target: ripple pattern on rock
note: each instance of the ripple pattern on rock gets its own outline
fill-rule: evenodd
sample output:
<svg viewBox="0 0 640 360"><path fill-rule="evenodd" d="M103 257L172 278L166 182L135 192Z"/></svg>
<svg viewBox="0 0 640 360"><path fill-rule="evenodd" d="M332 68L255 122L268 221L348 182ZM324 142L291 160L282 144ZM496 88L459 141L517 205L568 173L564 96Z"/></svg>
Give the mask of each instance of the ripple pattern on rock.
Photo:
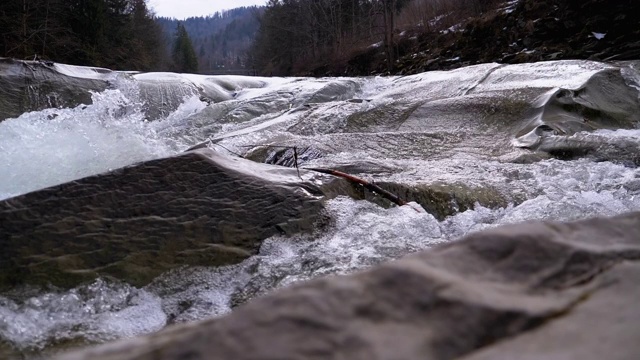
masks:
<svg viewBox="0 0 640 360"><path fill-rule="evenodd" d="M0 244L3 250L0 259L0 288L22 284L51 284L68 287L101 274L112 275L136 285L143 285L165 270L182 265L203 265L214 266L239 262L257 251L262 240L272 235L311 229L320 217L322 190L312 183L300 181L295 170L250 162L239 158L228 158L206 148L176 156L150 161L42 190L0 202Z"/></svg>

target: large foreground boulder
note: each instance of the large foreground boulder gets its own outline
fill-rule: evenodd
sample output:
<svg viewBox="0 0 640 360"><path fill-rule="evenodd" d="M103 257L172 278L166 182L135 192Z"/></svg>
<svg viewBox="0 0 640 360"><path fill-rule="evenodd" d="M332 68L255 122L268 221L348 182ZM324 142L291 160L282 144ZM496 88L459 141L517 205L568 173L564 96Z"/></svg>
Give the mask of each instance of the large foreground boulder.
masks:
<svg viewBox="0 0 640 360"><path fill-rule="evenodd" d="M244 159L227 157L208 149L200 149L177 156L150 161L27 194L0 202L0 290L22 284L51 284L67 288L100 275L111 275L134 285L143 285L162 272L180 265L202 265L213 266L236 263L257 252L262 240L276 234L287 234L311 229L321 217L322 199L328 189L311 174L302 172L308 181L301 180L294 169L254 163Z"/></svg>
<svg viewBox="0 0 640 360"><path fill-rule="evenodd" d="M248 303L228 316L169 328L156 334L106 345L62 356L66 360L90 359L94 360L259 359L447 359L463 357L467 359L631 359L640 354L640 312L636 303L640 295L640 212L608 219L593 219L571 223L532 223L503 227L471 235L459 241L349 276L329 277L294 286Z"/></svg>

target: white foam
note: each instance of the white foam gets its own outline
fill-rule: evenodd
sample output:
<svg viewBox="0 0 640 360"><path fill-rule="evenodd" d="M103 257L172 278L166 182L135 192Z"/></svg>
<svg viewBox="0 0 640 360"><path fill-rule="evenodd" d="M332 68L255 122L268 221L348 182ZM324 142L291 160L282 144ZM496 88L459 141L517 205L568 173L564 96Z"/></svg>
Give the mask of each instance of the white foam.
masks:
<svg viewBox="0 0 640 360"><path fill-rule="evenodd" d="M144 122L144 117L138 105L132 102L119 90L107 90L101 93L92 94L93 104L80 106L70 109L48 109L36 112L26 113L17 118L6 120L0 123L0 171L3 175L0 179L0 193L4 195L16 195L117 168L137 162L161 156L169 155L171 151L155 136L153 127Z"/></svg>
<svg viewBox="0 0 640 360"><path fill-rule="evenodd" d="M38 350L53 342L83 339L89 342L102 342L118 338L134 336L159 330L166 325L166 316L161 307L161 302L158 297L147 292L139 290L125 284L98 279L94 283L62 292L50 292L21 300L13 300L0 296L0 337L19 349Z"/></svg>
<svg viewBox="0 0 640 360"><path fill-rule="evenodd" d="M640 142L640 129L619 129L613 130L603 129L599 129L591 133L597 135L602 135L607 137L616 138L626 138L634 140Z"/></svg>

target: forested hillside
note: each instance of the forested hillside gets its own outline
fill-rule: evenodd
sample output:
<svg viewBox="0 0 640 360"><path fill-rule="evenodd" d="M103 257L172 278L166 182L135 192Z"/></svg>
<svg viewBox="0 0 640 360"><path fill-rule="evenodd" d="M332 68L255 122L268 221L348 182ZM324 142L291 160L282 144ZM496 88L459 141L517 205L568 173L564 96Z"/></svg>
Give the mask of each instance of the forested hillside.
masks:
<svg viewBox="0 0 640 360"><path fill-rule="evenodd" d="M634 0L345 0L270 0L264 12L253 51L257 72L261 74L331 76L341 75L406 74L432 70L440 70L486 62L515 63L564 59L624 60L637 59L640 55L640 19L636 15L640 9L640 1Z"/></svg>
<svg viewBox="0 0 640 360"><path fill-rule="evenodd" d="M126 70L196 72L211 74L310 75L315 76L389 74L404 74L490 62L512 63L559 59L585 59L606 60L637 59L640 55L640 19L635 15L640 9L640 2L636 0L416 0L268 0L266 7L242 7L203 17L192 17L183 21L154 17L145 0L2 0L0 4L0 56L28 59L37 58L72 64L98 66Z"/></svg>
<svg viewBox="0 0 640 360"><path fill-rule="evenodd" d="M160 28L155 21L144 0L1 0L0 5L0 56L27 59L37 58L72 64L108 67L113 69L134 70L154 70L166 68L168 63L167 53Z"/></svg>
<svg viewBox="0 0 640 360"><path fill-rule="evenodd" d="M500 1L492 0L374 0L370 1L348 0L300 0L292 1L270 0L265 10L253 52L257 69L262 73L284 75L291 74L346 71L346 64L355 56L369 48L379 49L383 54L386 70L391 72L400 53L398 42L402 29L413 29L420 28L421 33L436 28L441 29L444 25L459 22L468 17L481 14Z"/></svg>
<svg viewBox="0 0 640 360"><path fill-rule="evenodd" d="M260 7L242 7L221 12L205 17L193 17L180 21L173 19L158 17L157 21L163 29L165 45L170 48L174 42L174 34L179 23L183 24L189 36L198 59L199 67L199 72L212 74L219 73L251 73L253 68L248 53L256 34L259 24L259 18L264 8Z"/></svg>

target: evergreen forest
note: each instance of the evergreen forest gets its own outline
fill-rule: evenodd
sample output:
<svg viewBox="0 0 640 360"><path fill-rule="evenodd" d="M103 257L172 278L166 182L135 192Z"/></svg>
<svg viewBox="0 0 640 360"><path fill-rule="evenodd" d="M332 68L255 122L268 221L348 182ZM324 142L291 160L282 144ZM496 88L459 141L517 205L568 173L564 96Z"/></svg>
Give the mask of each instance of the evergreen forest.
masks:
<svg viewBox="0 0 640 360"><path fill-rule="evenodd" d="M40 59L72 64L105 67L113 69L145 71L166 68L168 64L167 52L163 41L162 32L144 0L3 0L0 4L0 56L22 59Z"/></svg>
<svg viewBox="0 0 640 360"><path fill-rule="evenodd" d="M231 73L244 74L252 74L253 66L249 57L249 51L253 44L254 39L260 25L259 20L263 12L264 7L240 7L229 11L217 12L210 16L196 17L191 17L181 21L169 18L159 17L156 20L163 30L165 45L170 48L174 46L176 29L179 23L183 25L191 40L199 65L199 72L209 74L227 74Z"/></svg>
<svg viewBox="0 0 640 360"><path fill-rule="evenodd" d="M303 74L316 75L313 71L324 71L344 65L358 55L373 47L380 50L384 55L384 67L388 72L392 71L400 53L398 40L404 29L425 33L443 29L460 22L469 17L482 14L500 1L492 0L269 0L260 21L260 26L251 54L255 66L260 73L284 75L293 74Z"/></svg>

